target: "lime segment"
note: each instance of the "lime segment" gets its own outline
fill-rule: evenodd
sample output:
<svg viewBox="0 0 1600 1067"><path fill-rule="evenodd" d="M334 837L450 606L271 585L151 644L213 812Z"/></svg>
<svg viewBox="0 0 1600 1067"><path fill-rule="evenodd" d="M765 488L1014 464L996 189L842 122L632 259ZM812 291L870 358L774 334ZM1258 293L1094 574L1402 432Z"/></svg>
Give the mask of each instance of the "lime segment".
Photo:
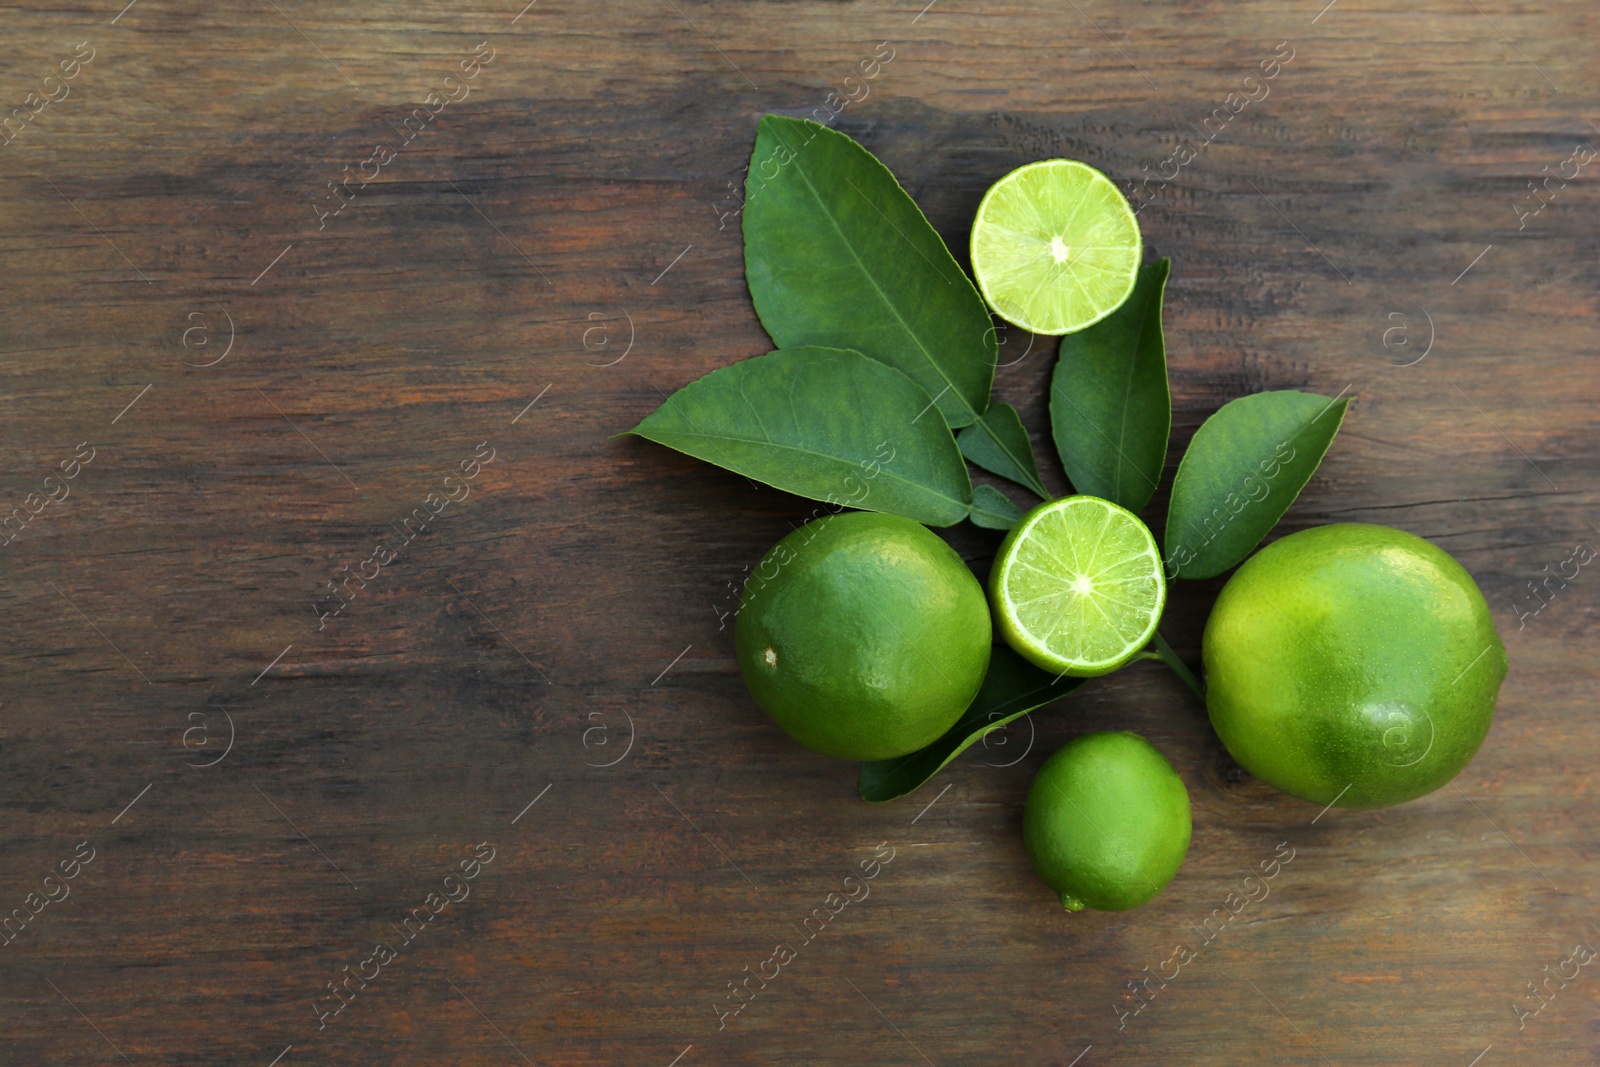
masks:
<svg viewBox="0 0 1600 1067"><path fill-rule="evenodd" d="M1040 668L1078 677L1100 676L1124 665L1142 650L1152 638L1164 607L1166 591L1161 559L1151 532L1129 511L1098 497L1081 495L1045 502L1024 516L1004 541L990 574L989 589L995 620L1002 635L1014 650Z"/></svg>
<svg viewBox="0 0 1600 1067"><path fill-rule="evenodd" d="M982 296L1002 319L1036 334L1063 335L1087 328L1121 306L1134 288L1142 254L1139 226L1127 201L1107 176L1084 163L1054 158L1026 165L1001 178L985 195L978 208L971 235L971 261Z"/></svg>

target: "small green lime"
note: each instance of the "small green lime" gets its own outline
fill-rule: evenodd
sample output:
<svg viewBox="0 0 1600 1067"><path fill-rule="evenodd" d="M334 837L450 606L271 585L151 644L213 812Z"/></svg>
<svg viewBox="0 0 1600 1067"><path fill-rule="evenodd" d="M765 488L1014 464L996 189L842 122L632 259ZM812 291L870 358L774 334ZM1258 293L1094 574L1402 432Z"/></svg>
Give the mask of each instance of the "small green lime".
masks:
<svg viewBox="0 0 1600 1067"><path fill-rule="evenodd" d="M1442 549L1405 531L1372 524L1332 524L1297 532L1266 547L1240 567L1220 593L1203 635L1207 703L1212 723L1227 750L1250 774L1279 789L1318 805L1369 809L1402 803L1440 788L1466 766L1486 737L1508 660L1481 592L1469 574Z"/></svg>
<svg viewBox="0 0 1600 1067"><path fill-rule="evenodd" d="M1067 910L1125 911L1151 900L1173 879L1183 862L1191 837L1191 811L1186 787L1166 759L1140 735L1124 731L1092 733L1075 738L1050 757L1039 771L1028 794L1024 816L1024 842L1035 871L1054 890Z"/></svg>
<svg viewBox="0 0 1600 1067"><path fill-rule="evenodd" d="M853 512L819 519L788 535L767 554L746 585L734 636L741 670L754 699L789 735L813 750L838 758L866 761L898 757L927 746L952 727L973 700L987 670L993 633L983 589L959 555L937 536L913 520L884 514Z"/></svg>

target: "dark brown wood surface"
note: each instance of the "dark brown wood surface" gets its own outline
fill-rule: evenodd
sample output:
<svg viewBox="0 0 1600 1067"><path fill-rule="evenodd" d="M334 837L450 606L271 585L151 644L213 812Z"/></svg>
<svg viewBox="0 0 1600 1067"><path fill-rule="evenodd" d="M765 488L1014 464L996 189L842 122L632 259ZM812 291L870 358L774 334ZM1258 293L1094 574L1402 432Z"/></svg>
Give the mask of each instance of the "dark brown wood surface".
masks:
<svg viewBox="0 0 1600 1067"><path fill-rule="evenodd" d="M1592 1064L1600 1053L1600 974L1541 983L1598 931L1593 643L1600 579L1589 569L1537 604L1528 588L1596 531L1597 163L1531 191L1600 135L1593 5L1482 0L1254 2L618 3L187 3L12 5L0 54L0 107L19 110L0 150L2 516L22 509L0 554L0 913L39 911L0 948L0 1062L7 1064L1119 1064ZM732 656L732 582L813 506L638 440L613 438L691 378L767 348L745 290L732 194L764 111L811 112L884 41L895 56L838 124L882 157L957 250L982 191L1009 168L1046 155L1085 159L1127 184L1156 171L1209 115L1221 132L1140 211L1150 254L1173 258L1166 322L1175 404L1172 464L1202 418L1231 397L1270 387L1357 397L1332 452L1279 531L1345 519L1391 523L1433 539L1463 562L1487 593L1512 661L1489 742L1453 786L1387 812L1322 812L1249 780L1223 755L1198 702L1159 666L1129 668L976 748L911 798L873 807L855 797L854 768L797 748L747 699ZM1142 731L1176 764L1194 798L1194 844L1175 883L1137 912L1065 915L1028 869L1020 808L1033 771L1067 737L1102 727ZM1055 344L1009 336L996 394L1018 406L1059 492L1042 399ZM1139 1011L1129 984L1155 973L1283 842L1294 859ZM870 889L807 942L799 927L882 842L892 857ZM1191 661L1217 582L1177 588L1165 631ZM478 848L484 864L409 944L397 928ZM783 943L796 955L735 1017L731 992ZM1237 115L1226 101L1283 43L1294 56ZM379 142L399 147L338 213L329 184L359 173ZM402 521L433 494L466 490L407 545ZM965 527L948 535L981 575L997 538ZM336 618L327 583L378 570ZM404 121L437 90L439 112L406 144ZM444 480L491 451L471 483Z"/></svg>

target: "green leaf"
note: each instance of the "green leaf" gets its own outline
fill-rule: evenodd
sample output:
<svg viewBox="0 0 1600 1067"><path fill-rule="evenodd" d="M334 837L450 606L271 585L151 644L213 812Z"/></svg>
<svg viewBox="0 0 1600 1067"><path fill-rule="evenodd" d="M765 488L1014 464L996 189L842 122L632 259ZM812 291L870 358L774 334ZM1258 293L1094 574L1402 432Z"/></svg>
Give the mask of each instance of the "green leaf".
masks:
<svg viewBox="0 0 1600 1067"><path fill-rule="evenodd" d="M970 425L986 410L997 358L995 333L985 303L914 202L880 161L850 138L812 121L769 115L762 118L750 167L742 221L748 286L757 315L779 348L813 345L855 349L902 371L927 391L952 429Z"/></svg>
<svg viewBox="0 0 1600 1067"><path fill-rule="evenodd" d="M1165 534L1168 573L1186 578L1211 578L1241 561L1278 522L1315 471L1337 431L1350 401L1291 390L1258 393L1231 401L1207 419L1193 437L1175 475Z"/></svg>
<svg viewBox="0 0 1600 1067"><path fill-rule="evenodd" d="M915 419L931 402L927 392L901 373L855 351L804 346L755 357L712 372L677 391L630 432L791 493L839 505L906 516L932 526L949 526L967 517L973 495L967 470L949 429L938 419Z"/></svg>
<svg viewBox="0 0 1600 1067"><path fill-rule="evenodd" d="M986 484L974 485L972 504L969 517L976 526L990 529L1009 530L1023 517L1023 511L1000 491Z"/></svg>
<svg viewBox="0 0 1600 1067"><path fill-rule="evenodd" d="M1161 477L1170 433L1171 409L1160 312L1170 261L1161 259L1141 267L1134 291L1116 311L1091 327L1064 337L1051 385L1051 413L1054 441L1068 476L1076 491L1110 500L1137 514L1147 505Z"/></svg>
<svg viewBox="0 0 1600 1067"><path fill-rule="evenodd" d="M869 802L885 802L911 793L984 735L1066 695L1088 679L1060 677L1032 666L1004 644L993 647L989 668L978 694L960 720L939 739L921 750L896 759L868 762L861 766L858 786L861 797Z"/></svg>
<svg viewBox="0 0 1600 1067"><path fill-rule="evenodd" d="M1040 478L1029 438L1015 409L1009 404L998 402L991 405L977 422L962 429L957 436L957 442L963 455L978 467L1027 487L1042 499L1049 497Z"/></svg>

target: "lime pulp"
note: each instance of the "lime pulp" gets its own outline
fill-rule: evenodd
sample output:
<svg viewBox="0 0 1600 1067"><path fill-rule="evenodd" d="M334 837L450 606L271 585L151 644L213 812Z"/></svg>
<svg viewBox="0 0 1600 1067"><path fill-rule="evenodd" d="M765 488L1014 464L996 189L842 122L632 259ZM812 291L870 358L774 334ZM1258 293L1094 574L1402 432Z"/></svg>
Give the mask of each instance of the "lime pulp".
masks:
<svg viewBox="0 0 1600 1067"><path fill-rule="evenodd" d="M1160 555L1150 531L1134 514L1099 497L1080 495L1043 503L1024 516L1003 543L990 574L989 591L994 618L1002 636L1018 654L1043 669L1082 678L1108 673L1126 664L1150 642L1164 607L1166 590Z"/></svg>
<svg viewBox="0 0 1600 1067"><path fill-rule="evenodd" d="M1129 203L1110 179L1094 168L1075 160L1053 159L1031 163L1009 173L988 190L978 208L971 235L971 261L981 293L996 313L1008 322L1038 334L1061 335L1085 329L1120 307L1134 288L1142 254L1142 237Z"/></svg>

